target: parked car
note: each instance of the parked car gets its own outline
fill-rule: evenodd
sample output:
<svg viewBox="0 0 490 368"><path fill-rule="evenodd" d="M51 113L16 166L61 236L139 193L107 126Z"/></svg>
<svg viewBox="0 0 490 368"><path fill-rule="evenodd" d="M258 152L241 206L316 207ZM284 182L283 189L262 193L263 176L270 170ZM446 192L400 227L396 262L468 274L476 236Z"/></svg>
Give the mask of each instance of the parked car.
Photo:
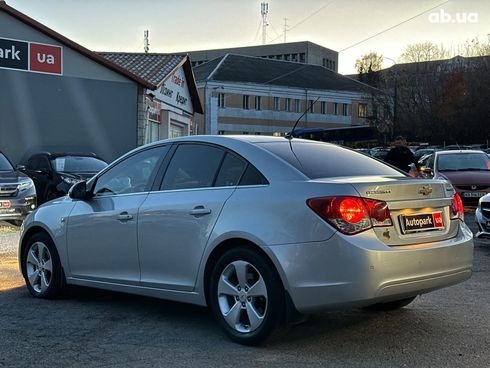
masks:
<svg viewBox="0 0 490 368"><path fill-rule="evenodd" d="M426 166L424 171L427 176L439 179L446 179L450 181L465 202L471 202L476 203L479 198L490 192L490 159L484 152L476 150L462 150L458 151L439 151L432 154L426 162Z"/></svg>
<svg viewBox="0 0 490 368"><path fill-rule="evenodd" d="M414 156L417 161L421 159L424 156L429 154L429 155L436 151L434 150L436 149L432 149L422 148L423 149L416 150L414 154Z"/></svg>
<svg viewBox="0 0 490 368"><path fill-rule="evenodd" d="M377 149L373 152L372 153L372 157L384 161L390 150L389 148L379 148L381 149Z"/></svg>
<svg viewBox="0 0 490 368"><path fill-rule="evenodd" d="M480 238L485 237L490 239L490 193L480 198L476 211L475 216L479 231L474 237Z"/></svg>
<svg viewBox="0 0 490 368"><path fill-rule="evenodd" d="M37 202L37 198L35 188L32 180L26 175L15 168L4 154L0 151L0 220L5 220L19 227L25 217L36 208Z"/></svg>
<svg viewBox="0 0 490 368"><path fill-rule="evenodd" d="M106 162L94 154L78 153L57 153L43 152L31 156L28 160L25 168L25 172L34 182L38 196L39 204L66 195L71 186L81 180L88 179L107 166Z"/></svg>
<svg viewBox="0 0 490 368"><path fill-rule="evenodd" d="M383 163L349 149L318 141L259 136L189 136L162 141L136 149L117 160L90 180L77 183L70 190L69 195L43 205L26 219L19 244L20 264L28 290L35 298L51 298L59 294L65 284L83 285L209 306L227 335L241 344L259 344L284 320L293 320L297 315L326 309L358 306L381 310L401 308L421 294L464 281L471 276L474 237L463 221L464 212L460 198L445 180L413 179Z"/></svg>

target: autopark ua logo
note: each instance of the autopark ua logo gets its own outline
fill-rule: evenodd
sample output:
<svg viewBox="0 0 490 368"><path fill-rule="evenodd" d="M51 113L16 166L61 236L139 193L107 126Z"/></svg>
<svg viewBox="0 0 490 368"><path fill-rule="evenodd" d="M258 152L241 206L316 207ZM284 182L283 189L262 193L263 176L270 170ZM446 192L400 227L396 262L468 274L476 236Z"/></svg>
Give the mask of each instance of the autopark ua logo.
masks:
<svg viewBox="0 0 490 368"><path fill-rule="evenodd" d="M473 24L479 22L479 14L475 12L460 12L452 13L448 12L443 9L438 10L440 11L430 13L428 16L429 23L440 24Z"/></svg>
<svg viewBox="0 0 490 368"><path fill-rule="evenodd" d="M62 75L62 56L63 52L62 47L58 46L10 39L0 38L0 68L28 71L29 72L45 73L50 74Z"/></svg>

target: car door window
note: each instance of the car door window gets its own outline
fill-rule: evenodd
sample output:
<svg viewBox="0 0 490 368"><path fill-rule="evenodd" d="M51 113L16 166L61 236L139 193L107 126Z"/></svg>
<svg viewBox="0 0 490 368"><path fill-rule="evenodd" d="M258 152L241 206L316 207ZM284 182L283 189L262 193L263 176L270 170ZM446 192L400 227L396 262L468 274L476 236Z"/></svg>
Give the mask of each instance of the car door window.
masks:
<svg viewBox="0 0 490 368"><path fill-rule="evenodd" d="M239 183L240 186L255 185L267 185L268 183L267 179L256 169L253 165L249 164Z"/></svg>
<svg viewBox="0 0 490 368"><path fill-rule="evenodd" d="M130 156L110 169L99 177L96 182L93 192L95 196L101 196L136 193L148 191L152 183L150 182L157 167L157 165L169 150L169 146L160 146L154 148L148 149Z"/></svg>
<svg viewBox="0 0 490 368"><path fill-rule="evenodd" d="M165 173L160 190L174 190L181 189L204 188L213 186L218 169L223 159L225 153L222 149L208 145L194 144L180 144L176 150Z"/></svg>
<svg viewBox="0 0 490 368"><path fill-rule="evenodd" d="M247 162L239 157L229 152L227 152L222 164L215 182L215 187L230 186L236 186L238 183L247 165Z"/></svg>
<svg viewBox="0 0 490 368"><path fill-rule="evenodd" d="M436 155L432 154L428 159L427 162L426 167L432 169L434 168L434 156Z"/></svg>

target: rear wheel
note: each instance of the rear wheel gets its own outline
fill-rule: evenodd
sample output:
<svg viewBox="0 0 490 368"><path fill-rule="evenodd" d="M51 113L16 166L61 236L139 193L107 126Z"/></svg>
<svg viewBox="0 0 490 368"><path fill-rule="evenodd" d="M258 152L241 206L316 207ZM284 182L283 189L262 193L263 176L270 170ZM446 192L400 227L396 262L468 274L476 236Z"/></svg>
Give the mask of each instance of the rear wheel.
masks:
<svg viewBox="0 0 490 368"><path fill-rule="evenodd" d="M279 325L283 317L284 301L284 295L281 281L273 268L259 253L247 248L234 248L223 254L218 260L212 272L210 280L211 282L208 300L213 313L226 333L232 340L245 345L256 345L265 340Z"/></svg>
<svg viewBox="0 0 490 368"><path fill-rule="evenodd" d="M404 307L411 303L416 297L415 295L415 297L411 297L399 300L383 303L379 303L369 306L365 307L365 309L375 311L390 311L399 309Z"/></svg>
<svg viewBox="0 0 490 368"><path fill-rule="evenodd" d="M22 262L23 273L27 288L32 296L40 298L57 298L61 293L65 283L64 276L60 260L55 246L48 234L40 233L31 237L28 241L23 253Z"/></svg>

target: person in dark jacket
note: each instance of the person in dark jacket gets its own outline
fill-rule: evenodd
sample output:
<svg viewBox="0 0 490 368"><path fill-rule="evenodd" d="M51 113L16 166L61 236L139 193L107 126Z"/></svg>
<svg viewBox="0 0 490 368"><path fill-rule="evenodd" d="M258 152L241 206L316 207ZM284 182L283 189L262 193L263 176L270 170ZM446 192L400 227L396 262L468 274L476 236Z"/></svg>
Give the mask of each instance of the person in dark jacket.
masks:
<svg viewBox="0 0 490 368"><path fill-rule="evenodd" d="M407 173L410 171L410 164L414 164L418 169L418 163L412 152L407 145L406 139L402 136L397 136L394 142L394 146L388 153L385 159L386 162Z"/></svg>

